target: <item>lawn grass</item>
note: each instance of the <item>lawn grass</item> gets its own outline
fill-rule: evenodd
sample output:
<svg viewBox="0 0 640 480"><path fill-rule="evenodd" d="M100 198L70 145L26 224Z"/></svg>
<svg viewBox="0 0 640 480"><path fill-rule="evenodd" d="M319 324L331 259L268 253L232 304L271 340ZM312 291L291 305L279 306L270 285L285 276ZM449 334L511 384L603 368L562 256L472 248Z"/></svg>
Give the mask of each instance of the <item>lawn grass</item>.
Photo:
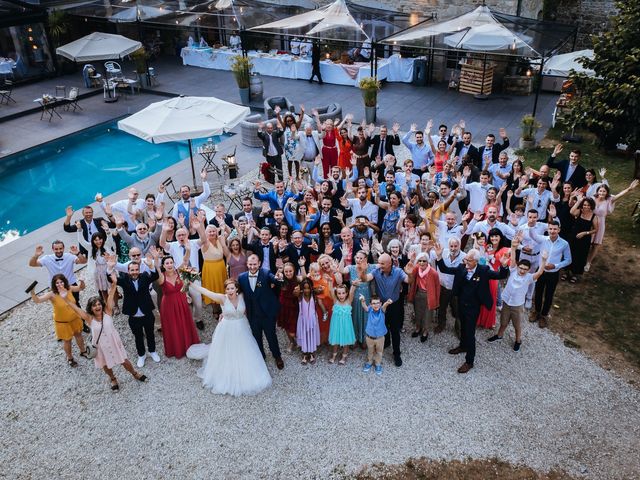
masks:
<svg viewBox="0 0 640 480"><path fill-rule="evenodd" d="M640 195L640 187L616 202L614 213L607 217L604 244L589 273L576 285L561 281L555 296L553 315L550 327L568 337L570 344L580 347L588 345L592 348L608 348L622 353L627 360L636 367L640 367L640 297L638 291L640 284L640 261L638 246L640 239L640 228L633 226L631 215ZM581 164L587 168L593 168L597 171L602 167L607 168L607 179L614 194L627 187L632 180L634 161L623 155L607 154L597 148L592 137L585 135L585 142L578 144L566 144L560 157L565 158L574 145L582 151ZM552 150L552 146L560 140L561 131L551 129L542 144L549 147L520 152L527 166L538 168L546 161Z"/></svg>

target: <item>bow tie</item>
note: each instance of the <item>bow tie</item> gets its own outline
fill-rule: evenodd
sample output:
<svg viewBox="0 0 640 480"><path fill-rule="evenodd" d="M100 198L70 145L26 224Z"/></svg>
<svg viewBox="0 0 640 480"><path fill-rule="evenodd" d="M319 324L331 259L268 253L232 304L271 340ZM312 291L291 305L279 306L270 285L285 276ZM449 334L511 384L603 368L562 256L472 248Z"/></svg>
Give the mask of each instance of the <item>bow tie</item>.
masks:
<svg viewBox="0 0 640 480"><path fill-rule="evenodd" d="M57 258L55 259L56 263L58 261L62 261L65 259L63 258Z"/></svg>
<svg viewBox="0 0 640 480"><path fill-rule="evenodd" d="M257 278L258 276L256 273L255 275L249 274L249 278Z"/></svg>

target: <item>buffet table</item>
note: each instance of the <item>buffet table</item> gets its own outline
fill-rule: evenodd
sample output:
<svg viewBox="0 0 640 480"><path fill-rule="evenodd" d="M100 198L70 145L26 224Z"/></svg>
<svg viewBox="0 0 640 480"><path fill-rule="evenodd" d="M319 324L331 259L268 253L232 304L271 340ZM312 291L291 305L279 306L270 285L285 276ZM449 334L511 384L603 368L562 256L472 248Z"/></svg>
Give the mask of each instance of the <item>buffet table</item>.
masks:
<svg viewBox="0 0 640 480"><path fill-rule="evenodd" d="M309 79L312 72L311 59L284 54L278 55L274 53L259 53L251 50L248 55L254 66L252 71L259 74L292 79ZM216 49L206 48L182 48L181 56L185 65L229 71L231 58L239 53L227 48ZM352 65L344 65L325 60L320 65L323 81L332 84L358 86L360 79L371 76L370 63L356 63ZM413 76L413 59L401 59L397 54L387 59L378 59L378 79L391 81L410 82Z"/></svg>

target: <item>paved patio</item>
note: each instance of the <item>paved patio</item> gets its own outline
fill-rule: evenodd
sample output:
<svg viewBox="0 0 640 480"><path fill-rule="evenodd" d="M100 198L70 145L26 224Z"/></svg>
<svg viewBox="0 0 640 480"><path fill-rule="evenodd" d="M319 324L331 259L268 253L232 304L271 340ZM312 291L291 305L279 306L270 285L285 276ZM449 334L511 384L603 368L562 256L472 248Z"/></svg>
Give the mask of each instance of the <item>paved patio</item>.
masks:
<svg viewBox="0 0 640 480"><path fill-rule="evenodd" d="M53 93L56 85L79 86L82 93L87 93L79 73L16 88L14 92L17 106L0 105L0 163L2 157L139 110L151 103L162 99L155 93L214 96L233 102L239 102L237 87L231 73L192 67L183 67L177 58L164 58L154 64L160 83L150 92L127 96L112 104L102 102L102 93L81 100L83 111L61 113L63 119L56 118L50 122L40 120L39 110L19 118L7 119L14 113L32 108L34 99L45 93ZM447 90L445 86L416 87L408 84L389 83L384 86L379 97L378 124L400 122L404 131L415 121L422 128L431 117L436 122L452 125L464 117L468 129L474 133L476 141L481 140L486 133L497 133L500 127L506 128L513 145L518 143L520 118L532 110L534 98L505 96L497 94L484 101L475 100L472 96ZM51 240L59 238L70 244L75 242L74 235L62 232L63 211L60 219L0 248L0 314L25 300L24 288L36 278L43 288L48 284L45 269L29 268L27 263L37 244L43 244L48 252ZM335 102L342 104L344 114L352 112L358 122L365 114L359 89L347 86L310 84L306 82L272 77L263 77L265 97L284 94L297 104L303 103L307 109ZM176 184L189 183L190 175L189 159L185 159L135 184L141 193L153 192L163 179L172 176ZM220 145L222 154L236 146L241 176L256 168L261 159L260 150L244 147L237 134ZM542 133L549 127L556 94L541 94L538 107L538 120L543 124ZM126 188L107 196L108 201L126 198ZM32 198L29 187L25 186L25 198ZM196 158L197 167L202 164L201 159ZM77 209L83 205L73 205Z"/></svg>

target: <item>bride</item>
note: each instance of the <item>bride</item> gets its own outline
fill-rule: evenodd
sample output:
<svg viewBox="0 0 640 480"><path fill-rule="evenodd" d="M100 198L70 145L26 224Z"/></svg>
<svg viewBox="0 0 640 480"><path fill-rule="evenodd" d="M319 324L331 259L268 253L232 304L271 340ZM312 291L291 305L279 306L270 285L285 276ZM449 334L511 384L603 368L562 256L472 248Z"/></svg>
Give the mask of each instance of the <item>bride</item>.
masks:
<svg viewBox="0 0 640 480"><path fill-rule="evenodd" d="M245 314L245 303L235 280L229 279L224 282L225 290L225 295L212 292L195 284L190 285L205 296L222 306L222 316L213 334L211 345L200 344L191 346L187 352L187 357L194 359L205 359L202 368L198 369L197 374L203 381L203 386L218 394L229 394L235 396L256 394L263 390L271 385L271 378L257 344L252 334L248 320Z"/></svg>

